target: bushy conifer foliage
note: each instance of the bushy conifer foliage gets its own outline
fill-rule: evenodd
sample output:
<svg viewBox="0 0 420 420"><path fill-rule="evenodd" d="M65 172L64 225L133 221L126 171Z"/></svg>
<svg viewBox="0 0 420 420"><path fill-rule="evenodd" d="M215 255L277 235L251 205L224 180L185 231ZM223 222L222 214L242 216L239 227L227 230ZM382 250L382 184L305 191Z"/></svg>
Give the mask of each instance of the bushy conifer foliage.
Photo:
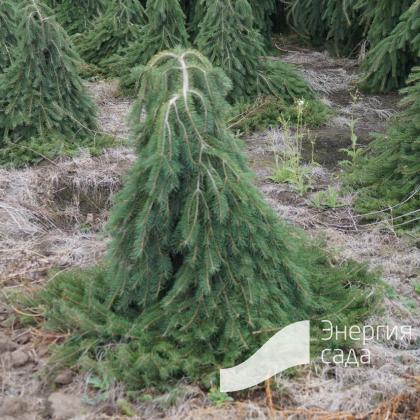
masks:
<svg viewBox="0 0 420 420"><path fill-rule="evenodd" d="M0 0L0 75L10 65L11 61L12 50L16 44L16 32L17 6L15 0Z"/></svg>
<svg viewBox="0 0 420 420"><path fill-rule="evenodd" d="M114 74L119 74L121 77L121 85L124 90L132 89L137 79L137 75L133 69L140 65L144 65L157 53L164 50L182 46L186 47L188 44L188 37L186 29L185 16L178 0L148 0L146 7L146 14L148 22L141 31L141 35L118 55L112 58L109 63Z"/></svg>
<svg viewBox="0 0 420 420"><path fill-rule="evenodd" d="M400 88L404 85L412 67L420 63L420 0L416 0L409 9L402 14L399 22L387 37L383 39L370 50L367 57L364 61L362 68L366 73L361 83L362 88L368 91L383 92Z"/></svg>
<svg viewBox="0 0 420 420"><path fill-rule="evenodd" d="M256 29L264 36L265 42L267 46L271 46L271 34L272 22L271 18L276 9L277 0L249 0L253 12L254 20Z"/></svg>
<svg viewBox="0 0 420 420"><path fill-rule="evenodd" d="M317 1L311 0L294 0L288 4L287 17L288 21L292 28L308 41L315 45L320 45L325 41L328 32L328 28L323 17L326 6L328 0L321 0Z"/></svg>
<svg viewBox="0 0 420 420"><path fill-rule="evenodd" d="M363 213L375 212L368 217L372 218L393 217L395 226L410 227L418 226L418 221L420 205L420 68L416 67L409 79L410 86L402 90L405 96L401 103L405 109L396 119L386 134L379 135L370 146L369 154L360 162L351 175L350 179L353 186L358 188L358 198L356 204L357 209ZM378 213L382 209L384 213Z"/></svg>
<svg viewBox="0 0 420 420"><path fill-rule="evenodd" d="M21 11L22 17L17 30L19 38L12 65L0 77L0 143L3 148L9 141L20 143L34 137L45 138L44 142L48 142L48 137L57 135L69 138L82 138L91 134L91 130L95 128L95 106L87 94L77 71L78 56L71 44L63 28L55 21L49 8L36 0L27 1Z"/></svg>
<svg viewBox="0 0 420 420"><path fill-rule="evenodd" d="M357 49L362 39L363 29L360 15L358 9L356 9L354 0L327 0L323 16L323 19L328 30L326 39L330 44L330 50L337 56L348 56L357 54Z"/></svg>
<svg viewBox="0 0 420 420"><path fill-rule="evenodd" d="M185 12L188 19L188 31L193 41L195 39L199 31L199 25L203 20L205 16L209 2L208 0L191 0L189 3L189 9Z"/></svg>
<svg viewBox="0 0 420 420"><path fill-rule="evenodd" d="M61 0L54 8L55 15L58 22L65 28L69 35L73 35L78 33L82 33L90 29L96 18L104 12L108 0Z"/></svg>
<svg viewBox="0 0 420 420"><path fill-rule="evenodd" d="M295 0L288 4L288 18L289 22L294 29L305 38L315 45L326 45L333 54L339 56L346 56L351 55L356 52L357 47L362 38L363 30L361 19L361 15L355 5L355 1L343 0L322 0L318 1L310 0Z"/></svg>
<svg viewBox="0 0 420 420"><path fill-rule="evenodd" d="M146 19L144 9L139 0L110 0L105 12L101 17L97 19L95 24L90 31L89 31L76 42L81 55L86 61L93 64L100 65L102 61L117 53L121 50L140 38L141 30L146 23Z"/></svg>
<svg viewBox="0 0 420 420"><path fill-rule="evenodd" d="M42 296L48 327L71 332L70 338L60 347L55 360L61 363L78 364L111 378L125 381L129 387L169 387L172 381L185 377L208 386L216 381L219 368L232 366L246 359L279 329L293 321L327 316L333 323L359 322L366 314L373 299L370 288L374 278L358 265L344 263L334 267L333 261L299 230L280 221L255 186L238 141L226 127L223 116L229 108L224 98L231 85L221 70L214 68L204 56L193 50L175 50L160 53L152 59L142 73L140 94L131 114L132 136L141 155L130 170L124 189L118 194L109 227L112 240L105 265L97 269L62 274L51 280Z"/></svg>
<svg viewBox="0 0 420 420"><path fill-rule="evenodd" d="M251 7L247 0L214 0L208 4L208 8L195 42L199 50L205 54L215 66L221 67L233 82L232 99L239 99L248 98L262 94L285 96L289 98L299 96L307 97L311 95L310 89L304 81L296 75L292 67L279 61L271 61L262 59L266 52L263 38L255 26Z"/></svg>
<svg viewBox="0 0 420 420"><path fill-rule="evenodd" d="M375 46L384 38L388 36L399 22L401 15L413 4L414 0L403 0L399 1L391 0L359 0L355 7L362 11L360 12L370 49Z"/></svg>

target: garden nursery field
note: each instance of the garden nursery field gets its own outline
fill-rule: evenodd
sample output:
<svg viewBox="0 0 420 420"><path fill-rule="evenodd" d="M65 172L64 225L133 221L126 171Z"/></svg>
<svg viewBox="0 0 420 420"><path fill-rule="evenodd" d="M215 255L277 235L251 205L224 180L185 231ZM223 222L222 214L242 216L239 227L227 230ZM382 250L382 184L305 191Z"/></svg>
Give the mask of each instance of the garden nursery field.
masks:
<svg viewBox="0 0 420 420"><path fill-rule="evenodd" d="M420 0L0 0L0 420L200 419L377 420L420 420Z"/></svg>

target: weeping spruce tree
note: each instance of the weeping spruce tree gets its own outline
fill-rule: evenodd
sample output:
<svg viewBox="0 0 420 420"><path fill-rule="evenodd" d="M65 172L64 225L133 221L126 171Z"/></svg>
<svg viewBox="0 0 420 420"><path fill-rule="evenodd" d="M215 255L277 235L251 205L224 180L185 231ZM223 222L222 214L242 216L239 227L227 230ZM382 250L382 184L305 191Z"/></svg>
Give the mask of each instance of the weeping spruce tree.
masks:
<svg viewBox="0 0 420 420"><path fill-rule="evenodd" d="M228 367L243 361L279 329L296 320L326 317L338 323L360 322L373 298L368 296L373 278L359 265L343 263L335 267L331 259L298 230L280 221L256 188L239 143L225 125L224 115L228 107L225 98L231 84L221 70L213 67L198 51L177 49L160 53L152 59L142 72L140 94L131 114L132 136L140 156L129 172L124 188L118 195L111 215L109 229L112 239L103 267L57 275L48 285L42 296L46 320L51 329L70 332L70 337L58 350L54 360L61 364L78 365L124 382L131 388L170 387L173 382L184 377L207 386L217 381L219 367Z"/></svg>
<svg viewBox="0 0 420 420"><path fill-rule="evenodd" d="M16 31L17 9L16 2L13 0L1 0L0 3L0 75L10 65L11 59L12 51L16 44Z"/></svg>
<svg viewBox="0 0 420 420"><path fill-rule="evenodd" d="M373 92L384 92L397 89L405 85L406 80L411 70L414 65L420 64L420 0L415 0L411 7L402 14L399 22L387 37L384 38L371 49L368 54L362 65L365 75L361 81L361 87L365 90Z"/></svg>
<svg viewBox="0 0 420 420"><path fill-rule="evenodd" d="M143 64L144 65L157 53L164 50L188 45L188 37L186 29L185 16L178 0L147 0L145 13L148 21L141 31L141 35L118 55L112 58L109 62L110 66L114 73L120 75L122 90L129 90L133 88L137 80L137 76L134 70L136 66Z"/></svg>
<svg viewBox="0 0 420 420"><path fill-rule="evenodd" d="M101 66L102 61L117 53L131 43L139 39L141 33L141 29L146 22L144 9L139 0L109 0L106 10L102 16L98 19L93 27L77 41L77 46L81 55L87 62Z"/></svg>
<svg viewBox="0 0 420 420"><path fill-rule="evenodd" d="M95 116L96 112L94 105L87 93L77 72L78 57L64 30L55 20L50 9L37 0L27 1L20 12L22 17L17 29L19 37L12 64L0 77L0 149L3 149L1 160L7 160L7 153L13 155L23 143L28 144L32 138L38 138L37 147L41 148L43 154L55 154L60 152L58 144L53 143L53 138L58 136L71 143L76 137L81 140L92 135L92 131L96 126ZM25 156L29 159L33 150L30 146Z"/></svg>
<svg viewBox="0 0 420 420"><path fill-rule="evenodd" d="M265 51L263 38L255 26L251 6L247 0L213 0L207 2L207 11L203 20L199 26L199 31L195 43L200 51L204 53L214 65L222 68L233 83L232 98L237 99L248 98L259 95L270 95L281 96L285 98L307 97L312 96L309 87L294 71L292 67L280 61L274 61L264 60Z"/></svg>
<svg viewBox="0 0 420 420"><path fill-rule="evenodd" d="M394 226L411 228L417 226L420 206L420 67L416 67L409 79L410 86L403 90L404 96L401 105L404 109L391 126L386 134L381 134L371 143L368 155L362 159L349 178L352 185L357 188L358 196L356 203L357 210L362 213L368 213L367 217L372 218L393 217Z"/></svg>

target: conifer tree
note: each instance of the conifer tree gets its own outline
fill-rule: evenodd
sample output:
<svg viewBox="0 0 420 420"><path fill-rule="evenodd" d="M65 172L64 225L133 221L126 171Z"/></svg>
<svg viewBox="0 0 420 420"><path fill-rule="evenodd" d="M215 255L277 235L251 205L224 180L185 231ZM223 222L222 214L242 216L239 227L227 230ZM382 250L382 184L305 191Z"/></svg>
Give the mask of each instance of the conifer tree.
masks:
<svg viewBox="0 0 420 420"><path fill-rule="evenodd" d="M0 141L3 147L6 140L17 141L26 140L32 137L45 137L46 143L48 136L54 134L71 138L80 138L89 135L96 126L95 119L95 108L82 83L77 71L78 56L64 30L55 20L50 9L37 0L27 1L21 12L23 16L17 30L19 38L13 63L0 78Z"/></svg>
<svg viewBox="0 0 420 420"><path fill-rule="evenodd" d="M148 0L146 7L146 14L148 22L143 28L140 35L137 40L133 42L118 55L112 58L109 63L113 72L121 76L121 87L125 90L129 90L134 87L137 78L133 69L140 65L144 65L157 53L164 50L188 45L188 37L185 24L185 16L178 0Z"/></svg>
<svg viewBox="0 0 420 420"><path fill-rule="evenodd" d="M420 63L420 0L416 0L406 12L401 15L400 21L388 36L380 41L375 47L370 50L362 65L365 75L361 81L361 86L364 90L374 92L384 92L397 89L403 86L413 66Z"/></svg>
<svg viewBox="0 0 420 420"><path fill-rule="evenodd" d="M107 0L61 0L61 2L55 6L55 15L57 20L66 30L69 35L72 35L85 32L90 28L95 21L105 10Z"/></svg>
<svg viewBox="0 0 420 420"><path fill-rule="evenodd" d="M393 216L395 226L415 227L418 222L420 203L420 67L416 67L409 79L410 86L401 91L405 96L400 105L405 108L392 124L387 133L378 135L376 139L370 145L368 155L360 162L351 175L350 179L353 186L357 188L358 196L355 207L362 213L374 213L369 215L370 218L380 218L384 215ZM383 215L377 212L383 210Z"/></svg>
<svg viewBox="0 0 420 420"><path fill-rule="evenodd" d="M278 95L288 99L298 96L309 97L311 93L306 83L295 74L293 68L286 64L279 61L270 61L262 59L266 52L263 38L255 27L252 10L247 0L215 0L208 3L206 15L200 25L200 30L195 42L199 50L205 54L215 66L221 67L233 82L232 98L237 99L249 98L260 94L265 95Z"/></svg>
<svg viewBox="0 0 420 420"><path fill-rule="evenodd" d="M102 61L117 53L130 44L140 38L141 30L146 22L144 10L139 0L110 0L107 8L103 15L98 19L90 31L89 31L76 42L81 55L86 61L93 64L100 65Z"/></svg>
<svg viewBox="0 0 420 420"><path fill-rule="evenodd" d="M104 375L122 380L130 387L169 387L173 381L184 377L208 386L215 381L220 367L229 367L245 360L276 331L293 321L328 316L332 322L359 322L368 311L370 289L373 278L357 265L343 263L338 267L300 231L280 221L255 186L238 141L226 127L223 119L228 106L224 98L231 84L221 70L214 68L205 57L195 50L177 50L158 53L143 70L139 98L131 113L132 136L141 155L130 170L124 188L118 195L109 226L112 241L104 267L56 276L48 285L42 299L49 328L72 332L70 337L55 357L61 363L76 363Z"/></svg>
<svg viewBox="0 0 420 420"><path fill-rule="evenodd" d="M16 29L17 9L15 1L11 0L0 0L0 75L10 65L11 61L12 50L16 44Z"/></svg>

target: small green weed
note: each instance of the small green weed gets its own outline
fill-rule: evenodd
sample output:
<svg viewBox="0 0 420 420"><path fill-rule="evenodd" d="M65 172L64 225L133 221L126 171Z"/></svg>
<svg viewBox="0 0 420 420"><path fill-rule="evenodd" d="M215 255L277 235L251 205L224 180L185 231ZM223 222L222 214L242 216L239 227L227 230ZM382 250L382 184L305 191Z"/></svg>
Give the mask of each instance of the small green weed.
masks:
<svg viewBox="0 0 420 420"><path fill-rule="evenodd" d="M278 118L281 125L281 131L273 130L270 134L274 152L275 166L274 174L269 178L276 183L289 183L299 195L304 195L313 188L311 176L312 170L316 164L314 161L314 142L310 140L312 147L312 161L310 165L304 165L302 155L303 143L304 139L310 138L303 118L305 107L305 101L301 100L296 103L296 108L297 122L295 127L290 128L290 120L283 118Z"/></svg>
<svg viewBox="0 0 420 420"><path fill-rule="evenodd" d="M312 205L317 208L321 209L322 208L329 208L333 209L345 206L340 202L340 197L339 192L336 188L329 186L327 190L320 191L312 195L311 200Z"/></svg>
<svg viewBox="0 0 420 420"><path fill-rule="evenodd" d="M208 396L212 403L216 406L220 406L226 403L226 402L230 402L234 399L228 395L228 394L220 392L217 388L213 388L209 391Z"/></svg>

